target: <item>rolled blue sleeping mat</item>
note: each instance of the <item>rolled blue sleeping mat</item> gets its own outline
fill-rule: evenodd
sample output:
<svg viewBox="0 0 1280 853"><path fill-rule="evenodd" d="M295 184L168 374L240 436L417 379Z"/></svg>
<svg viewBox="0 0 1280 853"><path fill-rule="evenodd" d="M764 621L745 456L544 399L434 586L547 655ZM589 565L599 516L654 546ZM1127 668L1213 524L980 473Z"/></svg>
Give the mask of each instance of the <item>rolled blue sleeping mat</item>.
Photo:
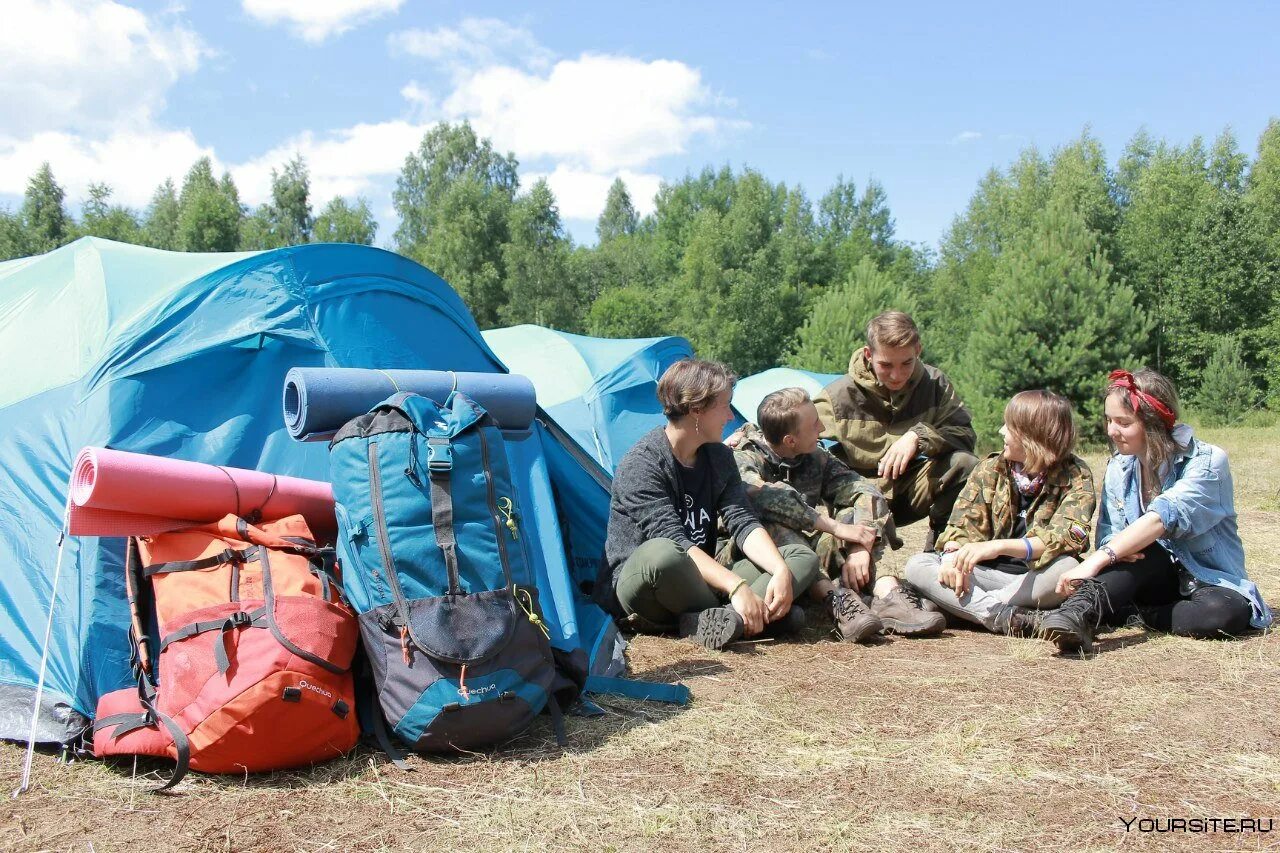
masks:
<svg viewBox="0 0 1280 853"><path fill-rule="evenodd" d="M455 388L475 400L493 416L502 429L528 429L536 414L536 395L532 382L525 376L512 374L456 372L428 370L385 370L349 368L295 368L286 373L283 394L283 412L285 424L291 436L300 441L327 441L349 420L366 412L396 392L412 392L428 397L442 404Z"/></svg>

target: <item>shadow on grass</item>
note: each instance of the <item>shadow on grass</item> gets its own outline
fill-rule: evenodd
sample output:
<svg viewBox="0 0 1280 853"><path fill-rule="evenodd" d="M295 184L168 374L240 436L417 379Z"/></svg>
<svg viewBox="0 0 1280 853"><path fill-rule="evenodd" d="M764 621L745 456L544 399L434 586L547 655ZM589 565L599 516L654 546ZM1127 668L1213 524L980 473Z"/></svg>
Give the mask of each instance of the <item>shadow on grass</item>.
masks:
<svg viewBox="0 0 1280 853"><path fill-rule="evenodd" d="M381 748L366 737L350 754L306 768L259 773L205 774L193 770L176 789L162 793L165 798L199 797L233 789L292 790L345 782L375 781L384 776L409 779L416 775L479 764L526 763L532 761L554 761L568 754L577 754L605 747L610 741L635 728L663 722L683 712L687 706L593 695L591 700L606 713L592 717L564 715L566 745L558 745L549 713L540 713L526 731L487 750L421 754L402 749L406 768L398 768ZM154 791L171 777L173 762L151 757L137 757L136 770L132 755L105 758L102 765L126 783L134 776L141 791ZM726 670L716 661L684 661L661 670L688 669L692 675ZM646 676L652 680L661 680L656 669ZM680 677L672 673L666 680Z"/></svg>

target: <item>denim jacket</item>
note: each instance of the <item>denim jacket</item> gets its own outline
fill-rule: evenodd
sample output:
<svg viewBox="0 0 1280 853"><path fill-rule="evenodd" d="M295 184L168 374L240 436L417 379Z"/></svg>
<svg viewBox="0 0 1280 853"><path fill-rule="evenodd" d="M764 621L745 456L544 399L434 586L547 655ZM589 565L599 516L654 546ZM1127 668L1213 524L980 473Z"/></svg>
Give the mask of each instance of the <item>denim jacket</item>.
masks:
<svg viewBox="0 0 1280 853"><path fill-rule="evenodd" d="M1173 431L1174 440L1185 448L1174 457L1161 492L1145 509L1158 515L1166 528L1166 536L1158 541L1192 576L1202 583L1228 588L1245 597L1252 606L1251 626L1266 629L1274 618L1245 570L1243 545L1238 533L1233 495L1233 482L1226 453L1221 448L1195 439L1189 426L1181 423ZM1105 475L1096 539L1098 548L1104 545L1117 533L1138 520L1143 515L1138 461L1135 457L1116 454L1111 460Z"/></svg>

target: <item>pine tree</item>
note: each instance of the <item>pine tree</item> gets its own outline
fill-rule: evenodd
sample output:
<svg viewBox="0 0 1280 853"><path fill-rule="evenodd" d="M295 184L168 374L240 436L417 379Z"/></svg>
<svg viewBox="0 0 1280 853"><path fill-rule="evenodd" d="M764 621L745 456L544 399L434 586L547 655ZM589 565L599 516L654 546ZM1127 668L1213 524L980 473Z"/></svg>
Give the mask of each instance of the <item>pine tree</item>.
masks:
<svg viewBox="0 0 1280 853"><path fill-rule="evenodd" d="M842 373L846 371L853 352L863 345L866 324L875 316L883 311L898 310L913 314L919 309L914 297L889 274L879 269L871 256L864 256L842 285L827 290L812 306L809 317L799 331L794 345L786 360L788 365L817 372Z"/></svg>
<svg viewBox="0 0 1280 853"><path fill-rule="evenodd" d="M1112 283L1112 267L1100 245L1099 235L1088 228L1080 211L1059 202L1039 213L1030 229L1001 255L994 276L991 296L970 335L956 379L981 435L994 438L1006 400L1018 391L1044 387L1070 398L1087 425L1099 424L1101 412L1099 391L1109 369L1132 365L1151 326L1128 285Z"/></svg>
<svg viewBox="0 0 1280 853"><path fill-rule="evenodd" d="M176 241L180 250L191 252L224 252L237 250L240 245L240 232L243 213L237 192L229 174L225 174L220 183L214 178L211 160L205 156L195 163L185 178L179 198L179 211L176 230Z"/></svg>
<svg viewBox="0 0 1280 853"><path fill-rule="evenodd" d="M599 242L602 244L622 236L629 236L635 233L638 226L639 218L626 186L620 177L615 179L608 192L605 206L598 220L596 229Z"/></svg>
<svg viewBox="0 0 1280 853"><path fill-rule="evenodd" d="M25 250L27 254L41 254L52 250L73 239L72 223L63 206L65 195L64 191L54 178L49 163L45 162L30 179L19 215L25 237Z"/></svg>
<svg viewBox="0 0 1280 853"><path fill-rule="evenodd" d="M166 179L156 190L148 207L142 229L142 239L145 244L157 248L173 251L179 250L178 233L178 222L181 210L172 179Z"/></svg>
<svg viewBox="0 0 1280 853"><path fill-rule="evenodd" d="M129 243L138 243L141 236L140 226L136 214L131 210L123 206L110 204L111 188L105 184L95 183L89 186L88 197L82 206L81 229L85 235Z"/></svg>
<svg viewBox="0 0 1280 853"><path fill-rule="evenodd" d="M1240 341L1235 336L1225 335L1218 338L1208 359L1200 386L1195 397L1195 407L1203 423L1207 426L1217 426L1238 422L1257 401L1259 394L1254 382L1253 372L1246 364L1242 355Z"/></svg>

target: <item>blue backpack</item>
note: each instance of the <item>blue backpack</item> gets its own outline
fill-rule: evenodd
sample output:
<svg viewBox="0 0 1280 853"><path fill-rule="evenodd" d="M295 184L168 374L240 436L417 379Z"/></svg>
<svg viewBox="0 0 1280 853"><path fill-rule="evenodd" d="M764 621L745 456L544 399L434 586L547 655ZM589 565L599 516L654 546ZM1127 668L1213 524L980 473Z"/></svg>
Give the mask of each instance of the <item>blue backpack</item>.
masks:
<svg viewBox="0 0 1280 853"><path fill-rule="evenodd" d="M423 396L400 392L348 423L330 441L330 467L339 525L338 550L346 592L356 612L381 711L373 713L375 725L384 717L398 737L417 751L434 752L477 749L503 741L524 730L545 706L551 711L558 738L564 742L559 709L576 695L576 684L557 673L520 527L521 521L501 430L480 404L455 391L442 406Z"/></svg>

